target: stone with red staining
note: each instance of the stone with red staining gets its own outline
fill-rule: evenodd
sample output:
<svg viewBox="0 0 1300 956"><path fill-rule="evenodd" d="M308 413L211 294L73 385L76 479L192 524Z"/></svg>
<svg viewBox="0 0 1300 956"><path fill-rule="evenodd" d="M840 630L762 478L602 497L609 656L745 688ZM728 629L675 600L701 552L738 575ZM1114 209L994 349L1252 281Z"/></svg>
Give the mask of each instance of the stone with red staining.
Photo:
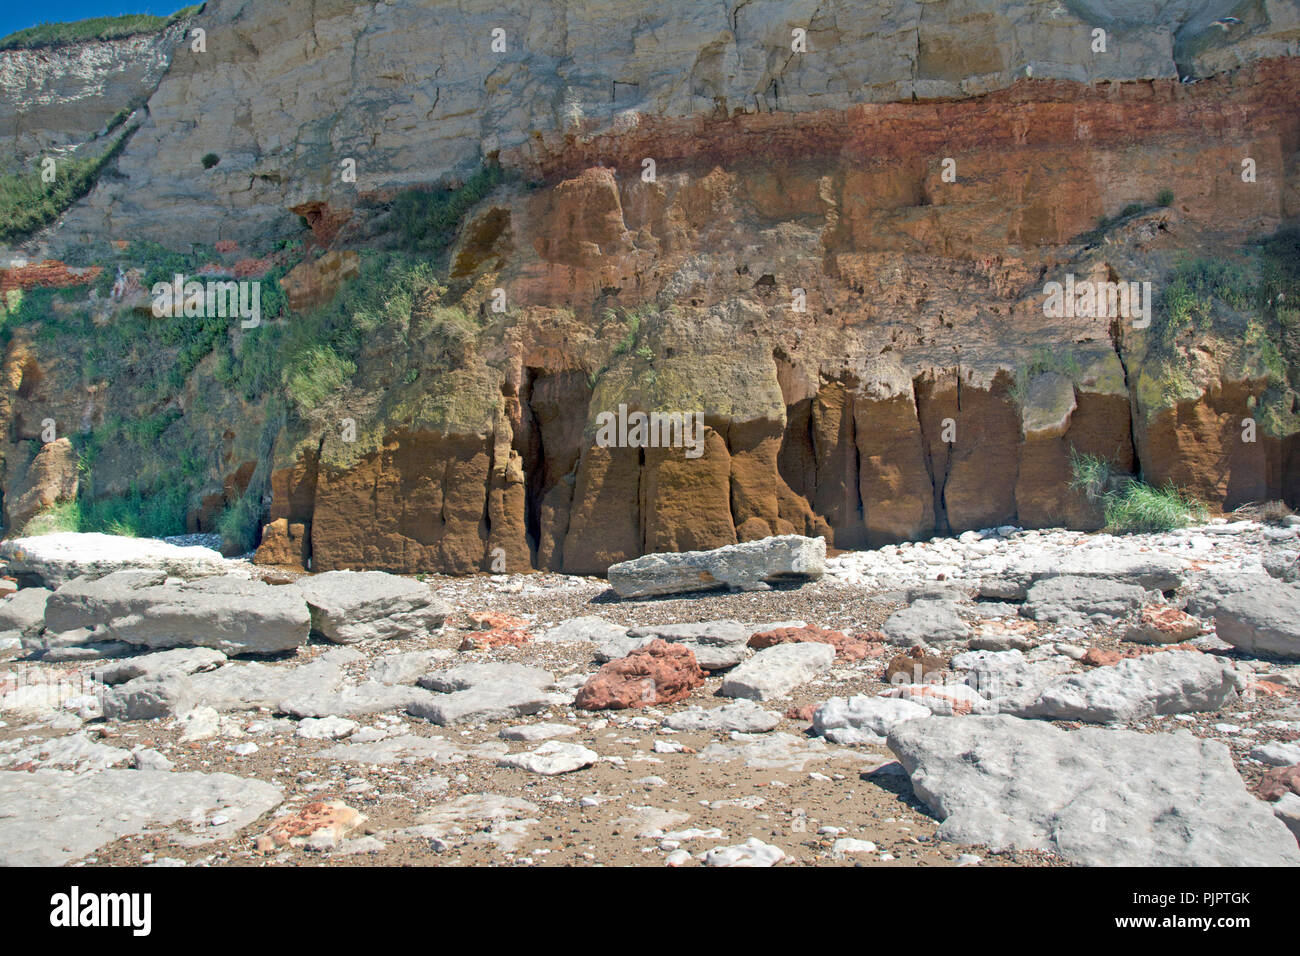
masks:
<svg viewBox="0 0 1300 956"><path fill-rule="evenodd" d="M878 696L889 698L908 700L926 707L935 715L948 716L963 716L986 710L987 701L976 691L963 684L919 684L893 687Z"/></svg>
<svg viewBox="0 0 1300 956"><path fill-rule="evenodd" d="M648 645L638 649L623 658L608 662L588 680L575 697L575 706L586 710L627 709L677 702L689 696L692 691L704 684L704 672L699 666L692 649L657 638Z"/></svg>
<svg viewBox="0 0 1300 956"><path fill-rule="evenodd" d="M1272 802L1278 801L1289 792L1300 796L1300 763L1292 766L1275 768L1264 773L1256 788L1258 794L1262 799Z"/></svg>
<svg viewBox="0 0 1300 956"><path fill-rule="evenodd" d="M521 646L531 640L532 636L528 629L528 622L520 618L495 612L472 612L469 617L472 626L476 627L478 631L466 635L458 649L463 650L483 650L506 646Z"/></svg>
<svg viewBox="0 0 1300 956"><path fill-rule="evenodd" d="M275 820L267 832L256 839L255 845L258 852L267 853L284 846L308 846L314 848L331 848L337 845L346 835L364 824L368 817L341 801L335 800L314 802L293 813Z"/></svg>
<svg viewBox="0 0 1300 956"><path fill-rule="evenodd" d="M1248 682L1246 692L1264 693L1269 695L1282 697L1286 696L1287 688L1280 684L1265 680Z"/></svg>
<svg viewBox="0 0 1300 956"><path fill-rule="evenodd" d="M1124 636L1124 641L1152 645L1165 645L1182 643L1199 635L1204 629L1201 621L1179 609L1168 605L1147 605L1140 610L1137 622L1128 629Z"/></svg>
<svg viewBox="0 0 1300 956"><path fill-rule="evenodd" d="M806 722L811 722L817 709L821 705L814 703L796 707L792 707L787 710L784 715L787 719Z"/></svg>
<svg viewBox="0 0 1300 956"><path fill-rule="evenodd" d="M1172 645L1135 647L1112 650L1095 647L1089 648L1079 660L1084 664L1090 666L1108 666L1116 664L1124 660L1160 652L1174 650L1195 651L1199 649L1187 643L1181 643Z"/></svg>
<svg viewBox="0 0 1300 956"><path fill-rule="evenodd" d="M811 642L829 644L835 648L837 657L847 660L860 660L880 655L884 650L874 648L865 640L850 637L841 632L821 628L814 625L800 627L787 627L756 633L749 638L748 646L755 649L762 649L785 643Z"/></svg>

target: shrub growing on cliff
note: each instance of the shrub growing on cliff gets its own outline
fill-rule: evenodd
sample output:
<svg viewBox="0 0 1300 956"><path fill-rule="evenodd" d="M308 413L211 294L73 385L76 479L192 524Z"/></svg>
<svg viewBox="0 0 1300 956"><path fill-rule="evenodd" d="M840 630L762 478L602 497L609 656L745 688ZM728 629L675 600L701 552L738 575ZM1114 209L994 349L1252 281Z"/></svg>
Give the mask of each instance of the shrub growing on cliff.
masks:
<svg viewBox="0 0 1300 956"><path fill-rule="evenodd" d="M1036 377L1047 372L1057 372L1076 381L1082 372L1077 355L1066 349L1054 349L1042 347L1037 350L1033 359L1020 365L1017 370L1014 382L1009 390L1009 395L1017 405L1023 405L1030 385Z"/></svg>

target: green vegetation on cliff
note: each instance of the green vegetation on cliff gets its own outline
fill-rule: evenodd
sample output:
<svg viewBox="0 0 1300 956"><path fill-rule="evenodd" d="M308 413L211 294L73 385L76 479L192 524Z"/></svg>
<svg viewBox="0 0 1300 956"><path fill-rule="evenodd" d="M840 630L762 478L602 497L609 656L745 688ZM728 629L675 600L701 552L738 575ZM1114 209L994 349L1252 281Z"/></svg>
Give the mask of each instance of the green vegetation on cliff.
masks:
<svg viewBox="0 0 1300 956"><path fill-rule="evenodd" d="M1078 453L1071 450L1072 481L1070 486L1103 506L1107 531L1118 534L1127 533L1162 532L1184 527L1195 521L1204 520L1206 511L1203 505L1171 484L1157 488L1129 476L1116 474L1108 461L1097 456Z"/></svg>
<svg viewBox="0 0 1300 956"><path fill-rule="evenodd" d="M32 49L81 42L114 40L142 34L161 32L172 24L189 18L201 12L203 3L185 7L168 17L139 14L92 18L67 23L45 23L14 32L0 39L0 51L18 49Z"/></svg>
<svg viewBox="0 0 1300 956"><path fill-rule="evenodd" d="M24 238L52 222L77 200L89 193L105 166L115 157L131 131L125 131L114 140L110 147L98 156L55 158L54 181L43 182L41 165L37 162L31 169L0 174L0 242L13 242Z"/></svg>
<svg viewBox="0 0 1300 956"><path fill-rule="evenodd" d="M1199 397L1205 390L1207 374L1225 380L1263 382L1263 392L1251 399L1253 413L1265 435L1283 437L1300 432L1300 288L1300 229L1286 229L1244 251L1238 262L1204 258L1181 258L1175 263L1159 295L1150 329L1130 343L1136 362L1130 364L1139 408L1149 414Z"/></svg>

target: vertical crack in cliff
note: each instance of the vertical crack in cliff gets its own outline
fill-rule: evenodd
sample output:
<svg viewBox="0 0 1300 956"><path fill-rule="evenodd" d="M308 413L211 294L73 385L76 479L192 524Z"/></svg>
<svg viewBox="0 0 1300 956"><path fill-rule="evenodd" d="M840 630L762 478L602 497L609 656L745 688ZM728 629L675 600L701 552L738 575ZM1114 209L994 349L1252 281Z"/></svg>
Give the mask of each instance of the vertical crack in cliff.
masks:
<svg viewBox="0 0 1300 956"><path fill-rule="evenodd" d="M861 451L857 440L858 432L856 421L856 400L851 392L846 406L846 410L849 416L849 435L853 458L853 470L852 479L855 510L859 524L859 531L855 536L855 540L861 539L865 547L867 524L866 510L862 495L861 470Z"/></svg>
<svg viewBox="0 0 1300 956"><path fill-rule="evenodd" d="M539 419L532 403L534 384L543 371L533 367L525 367L519 397L521 429L526 439L524 447L517 449L521 455L524 473L524 521L525 535L530 551L530 558L533 568L538 567L538 550L541 539L541 509L543 497L546 491L547 463L546 451Z"/></svg>
<svg viewBox="0 0 1300 956"><path fill-rule="evenodd" d="M1138 433L1139 411L1137 407L1137 398L1134 385L1130 380L1130 373L1124 356L1119 318L1111 322L1108 330L1111 344L1122 369L1125 389L1129 407L1129 426L1130 440L1133 451L1133 473L1141 479L1143 471L1138 441Z"/></svg>

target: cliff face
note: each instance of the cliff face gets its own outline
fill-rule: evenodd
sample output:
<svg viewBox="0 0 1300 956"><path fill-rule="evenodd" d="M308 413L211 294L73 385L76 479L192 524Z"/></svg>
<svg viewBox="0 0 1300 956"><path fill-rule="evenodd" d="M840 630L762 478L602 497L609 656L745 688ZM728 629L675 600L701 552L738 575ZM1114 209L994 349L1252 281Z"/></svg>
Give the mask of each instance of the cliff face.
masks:
<svg viewBox="0 0 1300 956"><path fill-rule="evenodd" d="M399 0L376 4L342 0L266 4L247 0L211 0L195 23L208 31L205 54L181 43L151 99L141 128L119 162L120 179L105 183L67 218L57 246L142 232L160 242L248 241L296 229L292 208L316 201L351 207L359 194L465 174L496 151L552 152L557 139L633 129L644 120L840 110L859 104L974 96L1005 87L1026 76L1083 83L1204 76L1265 57L1300 53L1300 12L1294 2L1065 0L902 2L713 2L571 2ZM356 184L340 182L339 163L356 159ZM1230 12L1243 22L1226 33L1211 23ZM807 53L792 53L792 30L806 30ZM494 28L505 30L505 51L491 51ZM1106 52L1093 52L1095 29L1106 30ZM221 161L208 170L199 161L210 152Z"/></svg>
<svg viewBox="0 0 1300 956"><path fill-rule="evenodd" d="M275 387L240 395L221 385L224 358L266 330L232 330L169 393L128 391L122 376L95 376L38 323L12 332L0 408L9 424L6 496L27 492L41 421L52 416L68 431L94 435L113 415L146 416L201 459L186 511L196 530L265 482L261 561L406 571L547 568L589 574L642 552L710 547L793 530L848 549L998 524L1099 526L1097 507L1071 486L1071 452L1099 455L1157 485L1173 480L1217 507L1300 495L1295 359L1300 350L1282 305L1224 305L1200 326L1045 313L1045 282L1152 282L1158 299L1188 255L1260 267L1252 245L1300 218L1300 16L1294 3L1160 3L1149 21L1130 3L682 4L668 13L643 4L210 4L195 21L209 31L206 55L179 44L111 175L25 251L69 258L113 240L148 238L170 245L220 242L238 261L290 268L290 303L328 301L343 256L385 245L394 230L392 202L402 186L467 181L484 162L500 164L505 180L459 219L436 286L360 334L317 401L290 405L281 428ZM700 456L675 448L605 447L597 438L602 416L622 409L703 415ZM139 466L128 454L97 447L94 494L124 493ZM313 229L299 252L268 253L276 239L301 235L300 214ZM808 53L790 53L793 28L807 29ZM342 159L356 159L357 183L338 180ZM506 29L506 52L489 52L494 27ZM1257 440L1243 441L1245 418L1262 420ZM1091 52L1096 27L1107 31L1107 53ZM1242 158L1255 161L1255 182L1242 181Z"/></svg>

